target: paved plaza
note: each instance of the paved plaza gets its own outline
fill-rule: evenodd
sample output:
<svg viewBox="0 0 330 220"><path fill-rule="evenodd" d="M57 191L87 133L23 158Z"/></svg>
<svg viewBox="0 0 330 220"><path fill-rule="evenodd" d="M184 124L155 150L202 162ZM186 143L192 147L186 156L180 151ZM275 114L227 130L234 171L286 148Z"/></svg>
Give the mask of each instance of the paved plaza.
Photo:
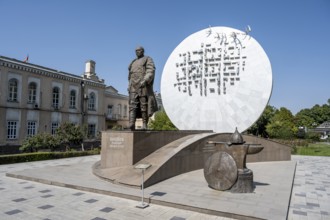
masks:
<svg viewBox="0 0 330 220"><path fill-rule="evenodd" d="M0 212L0 219L99 219L166 219L170 220L197 219L231 219L220 216L230 216L235 219L241 219L239 215L229 215L233 212L241 213L257 219L330 219L330 157L316 157L292 156L292 161L251 163L247 166L254 171L256 188L254 193L241 195L211 190L205 185L202 174L202 170L198 170L169 179L146 189L145 193L151 205L143 210L135 207L142 202L138 200L141 194L140 190L125 187L112 184L97 178L91 172L91 165L100 159L100 155L65 159L4 165L0 165L0 191L1 195ZM229 212L227 214L219 208L219 204ZM292 193L287 186L291 181ZM191 193L204 196L191 197ZM249 210L252 206L257 206L254 211ZM289 194L279 192L280 188ZM295 175L293 180L294 166ZM273 178L272 173L277 175ZM199 211L196 207L201 207Z"/></svg>
<svg viewBox="0 0 330 220"><path fill-rule="evenodd" d="M151 220L160 220L164 219L173 220L196 219L210 219L219 220L227 218L190 211L153 204L143 210L135 207L141 203L130 199L121 198L114 196L102 195L102 194L83 191L65 187L61 187L8 177L7 178L5 173L29 169L60 167L64 169L73 165L91 162L93 163L100 159L100 156L87 156L74 158L35 162L22 163L6 165L0 165L0 192L1 196L0 209L0 219L8 220L11 219L23 219L32 220L36 219L67 220L91 220L116 219L121 220L125 219L130 220L140 219ZM60 173L53 173L50 175L60 175ZM86 171L91 173L91 167Z"/></svg>
<svg viewBox="0 0 330 220"><path fill-rule="evenodd" d="M297 161L297 165L291 199L289 212L288 219L311 220L316 220L320 219L325 220L330 220L330 157L306 156L292 156L292 160Z"/></svg>

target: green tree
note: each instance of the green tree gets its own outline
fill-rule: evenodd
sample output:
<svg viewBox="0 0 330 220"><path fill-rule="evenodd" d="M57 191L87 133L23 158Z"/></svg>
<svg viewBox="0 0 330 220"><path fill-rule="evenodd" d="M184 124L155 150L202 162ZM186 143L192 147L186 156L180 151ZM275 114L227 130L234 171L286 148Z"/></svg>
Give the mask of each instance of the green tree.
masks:
<svg viewBox="0 0 330 220"><path fill-rule="evenodd" d="M44 145L52 151L56 150L61 144L61 141L58 136L54 135L52 135L49 133L44 133Z"/></svg>
<svg viewBox="0 0 330 220"><path fill-rule="evenodd" d="M312 115L312 113L310 109L304 109L300 111L295 115L295 119L294 121L296 126L299 127L305 127L310 128L312 125L314 121L314 119Z"/></svg>
<svg viewBox="0 0 330 220"><path fill-rule="evenodd" d="M149 123L148 127L153 130L178 130L172 122L171 122L166 113L164 110L162 110L155 113L154 120L151 119Z"/></svg>
<svg viewBox="0 0 330 220"><path fill-rule="evenodd" d="M269 135L269 137L273 138L288 139L293 138L296 133L297 133L298 129L295 125L294 122L294 117L291 112L291 111L283 107L282 107L278 110L277 110L266 127L266 130Z"/></svg>
<svg viewBox="0 0 330 220"><path fill-rule="evenodd" d="M36 152L41 149L49 149L53 151L61 145L65 145L68 151L72 146L76 146L82 144L84 139L86 136L86 126L84 127L65 122L60 125L57 129L55 136L48 133L39 133L33 136L26 139L21 146L20 150L24 152ZM82 148L83 150L83 145Z"/></svg>
<svg viewBox="0 0 330 220"><path fill-rule="evenodd" d="M273 116L274 116L276 109L275 107L268 105L267 105L261 116L259 118L247 131L249 134L252 134L256 136L267 137L269 136L266 130L266 127L267 125L270 121Z"/></svg>
<svg viewBox="0 0 330 220"><path fill-rule="evenodd" d="M71 148L72 146L76 145L80 145L83 141L85 134L85 132L83 128L77 125L70 123L64 122L66 123L63 123L57 128L56 133L57 138L60 140L61 144L63 144L65 145L67 150Z"/></svg>
<svg viewBox="0 0 330 220"><path fill-rule="evenodd" d="M314 128L326 121L330 121L330 105L326 104L325 104L321 106L319 105L315 105L310 109L304 109L298 112L295 117L295 123L297 127L303 126L304 127L310 128Z"/></svg>
<svg viewBox="0 0 330 220"><path fill-rule="evenodd" d="M60 145L60 140L55 136L50 135L52 134L46 133L39 133L35 135L27 138L28 139L25 139L21 147L20 148L21 151L26 152L37 152L41 149L49 149L53 151L55 149Z"/></svg>
<svg viewBox="0 0 330 220"><path fill-rule="evenodd" d="M317 125L318 125L326 121L329 121L330 119L330 106L325 104L321 106L320 105L316 105L312 107L311 112L312 116L314 119Z"/></svg>

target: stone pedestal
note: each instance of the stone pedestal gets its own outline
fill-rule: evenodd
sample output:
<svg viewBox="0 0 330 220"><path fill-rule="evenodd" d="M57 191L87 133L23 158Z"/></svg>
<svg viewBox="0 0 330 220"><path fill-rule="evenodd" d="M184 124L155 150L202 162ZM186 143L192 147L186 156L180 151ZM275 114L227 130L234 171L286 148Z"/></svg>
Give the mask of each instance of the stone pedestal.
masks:
<svg viewBox="0 0 330 220"><path fill-rule="evenodd" d="M151 165L149 169L145 170L143 183L144 187L147 187L161 181L183 173L189 172L197 169L201 169L203 165L203 154L202 149L205 145L208 138L212 138L218 134L212 132L202 131L106 131L102 133L102 139L101 160L93 165L93 173L98 176L114 183L134 187L141 188L141 172L135 168L145 164Z"/></svg>
<svg viewBox="0 0 330 220"><path fill-rule="evenodd" d="M101 161L101 168L107 168L118 167L128 165L132 165L133 163L133 140L134 138L132 133L122 132L103 132L102 135Z"/></svg>
<svg viewBox="0 0 330 220"><path fill-rule="evenodd" d="M209 131L111 131L103 131L102 134L101 163L100 169L109 168L128 166L132 166L144 158L167 144L186 136L194 134L202 133L206 133Z"/></svg>
<svg viewBox="0 0 330 220"><path fill-rule="evenodd" d="M244 168L246 169L238 169L238 177L236 182L232 187L230 190L231 192L236 193L252 193L254 189L253 180L253 174L252 170L248 169Z"/></svg>

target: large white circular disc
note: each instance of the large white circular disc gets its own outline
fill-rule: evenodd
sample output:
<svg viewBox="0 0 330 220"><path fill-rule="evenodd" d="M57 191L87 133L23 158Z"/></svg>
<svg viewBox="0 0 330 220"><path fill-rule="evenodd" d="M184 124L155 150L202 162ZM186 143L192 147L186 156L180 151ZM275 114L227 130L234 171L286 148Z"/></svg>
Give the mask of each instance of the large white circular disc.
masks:
<svg viewBox="0 0 330 220"><path fill-rule="evenodd" d="M195 33L191 35L181 42L170 55L164 67L161 82L161 91L163 106L171 121L181 130L212 130L215 132L234 132L236 127L241 132L245 131L259 118L269 101L272 89L272 73L270 61L263 49L255 39L243 32L232 28L224 27L211 27Z"/></svg>

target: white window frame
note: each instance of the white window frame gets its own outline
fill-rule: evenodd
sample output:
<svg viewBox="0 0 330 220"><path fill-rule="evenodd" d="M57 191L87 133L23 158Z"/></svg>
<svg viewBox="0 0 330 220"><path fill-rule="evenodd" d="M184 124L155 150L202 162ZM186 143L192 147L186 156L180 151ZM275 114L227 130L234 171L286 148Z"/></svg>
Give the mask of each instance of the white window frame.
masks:
<svg viewBox="0 0 330 220"><path fill-rule="evenodd" d="M27 121L27 137L31 137L35 135L37 132L37 122L35 121Z"/></svg>
<svg viewBox="0 0 330 220"><path fill-rule="evenodd" d="M88 137L92 137L90 138L96 137L96 124L92 123L91 123L87 125L89 126L88 127L87 131Z"/></svg>
<svg viewBox="0 0 330 220"><path fill-rule="evenodd" d="M51 134L54 135L56 134L56 131L59 126L59 123L57 122L52 122L51 125Z"/></svg>
<svg viewBox="0 0 330 220"><path fill-rule="evenodd" d="M122 113L122 106L123 105L119 104L117 106L117 118L120 119L121 119Z"/></svg>
<svg viewBox="0 0 330 220"><path fill-rule="evenodd" d="M17 137L18 133L18 121L14 120L8 120L7 123L7 139L12 140L19 138Z"/></svg>
<svg viewBox="0 0 330 220"><path fill-rule="evenodd" d="M94 92L92 92L89 94L88 105L88 110L95 110L96 96Z"/></svg>
<svg viewBox="0 0 330 220"><path fill-rule="evenodd" d="M28 86L28 103L36 103L37 95L37 83L33 82L30 82ZM34 88L32 87L33 85L34 87Z"/></svg>
<svg viewBox="0 0 330 220"><path fill-rule="evenodd" d="M52 93L52 106L56 109L60 108L59 107L60 97L60 88L56 86L54 88L53 86ZM57 91L57 92L55 91L56 89Z"/></svg>
<svg viewBox="0 0 330 220"><path fill-rule="evenodd" d="M70 93L70 108L75 109L76 107L77 94L76 90L71 90Z"/></svg>
<svg viewBox="0 0 330 220"><path fill-rule="evenodd" d="M113 118L113 106L112 105L108 105L108 110L107 114L109 118Z"/></svg>
<svg viewBox="0 0 330 220"><path fill-rule="evenodd" d="M19 81L15 78L11 78L8 82L8 101L13 102L18 102L18 87ZM12 84L13 82L14 84L14 85Z"/></svg>
<svg viewBox="0 0 330 220"><path fill-rule="evenodd" d="M128 109L127 105L124 105L123 115L125 119L126 117L127 119L127 109Z"/></svg>

